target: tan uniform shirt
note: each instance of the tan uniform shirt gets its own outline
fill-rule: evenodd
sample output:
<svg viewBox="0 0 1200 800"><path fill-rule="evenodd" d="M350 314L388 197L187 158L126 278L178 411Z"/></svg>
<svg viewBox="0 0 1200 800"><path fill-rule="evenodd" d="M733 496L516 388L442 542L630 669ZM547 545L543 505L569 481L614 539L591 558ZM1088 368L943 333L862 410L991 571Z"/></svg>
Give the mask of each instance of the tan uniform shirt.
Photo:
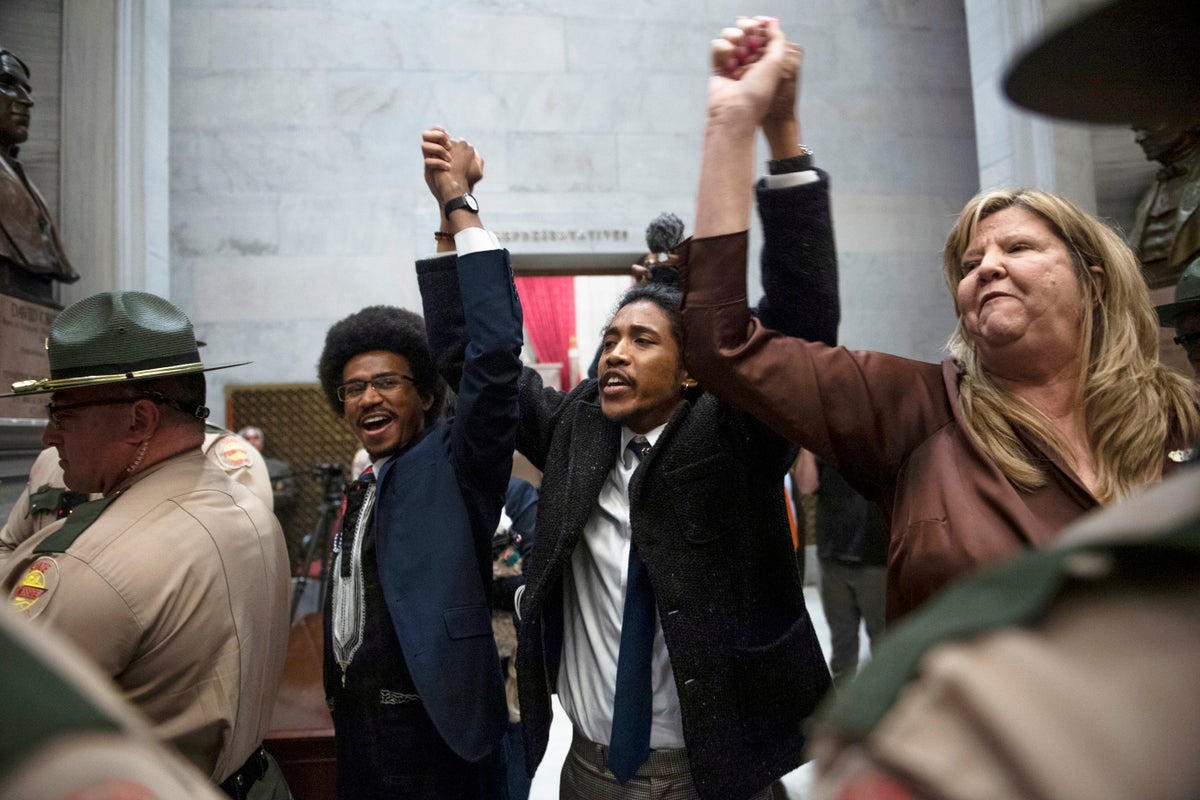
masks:
<svg viewBox="0 0 1200 800"><path fill-rule="evenodd" d="M219 782L242 764L266 734L281 677L288 635L289 566L280 527L264 504L195 451L169 459L137 475L64 552L36 554L35 547L65 524L60 520L33 534L11 554L1 588L13 604L38 623L52 626L89 654L153 723L158 736L173 743L204 772Z"/></svg>
<svg viewBox="0 0 1200 800"><path fill-rule="evenodd" d="M33 464L25 487L10 511L8 520L0 531L0 570L4 567L7 559L17 547L37 531L56 520L52 509L30 510L30 496L42 486L64 487L64 478L56 448L50 446L40 453Z"/></svg>
<svg viewBox="0 0 1200 800"><path fill-rule="evenodd" d="M11 510L7 521L0 531L0 571L7 557L19 544L37 531L56 520L53 509L30 510L29 505L30 495L45 485L59 489L65 485L56 448L50 447L41 452L32 466L26 486ZM250 490L273 510L273 494L269 474L264 460L258 451L237 434L207 425L202 449L209 459L220 466L230 477ZM92 495L90 499L98 499L101 495Z"/></svg>
<svg viewBox="0 0 1200 800"><path fill-rule="evenodd" d="M226 796L181 756L157 740L143 718L118 697L109 678L96 670L84 653L53 632L29 625L8 607L0 608L0 643L5 653L5 681L0 687L5 723L18 731L0 749L0 797L27 800L115 800L122 797L143 800L220 800ZM61 715L45 714L43 704L52 702ZM39 721L33 728L21 728L33 718Z"/></svg>
<svg viewBox="0 0 1200 800"><path fill-rule="evenodd" d="M810 742L817 763L816 798L837 798L863 772L879 768L917 789L917 796L947 799L1004 798L1067 800L1078 798L1134 798L1149 800L1200 796L1200 692L1196 688L1196 668L1200 661L1200 585L1195 578L1195 562L1168 557L1140 568L1116 569L1103 557L1081 552L1063 565L1071 578L1036 623L1028 627L1007 627L977 637L939 644L922 657L919 676L907 685L866 741L848 745L838 741L838 731L824 728ZM1059 545L1148 539L1200 516L1200 469L1193 468L1138 498L1081 521L1062 535Z"/></svg>

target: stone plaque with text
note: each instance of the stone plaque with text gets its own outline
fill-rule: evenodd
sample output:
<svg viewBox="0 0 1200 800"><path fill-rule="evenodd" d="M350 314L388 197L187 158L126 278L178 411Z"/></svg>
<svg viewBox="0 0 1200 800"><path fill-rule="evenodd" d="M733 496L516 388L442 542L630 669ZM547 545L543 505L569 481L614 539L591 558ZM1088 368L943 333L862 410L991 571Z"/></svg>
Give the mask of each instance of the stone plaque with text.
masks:
<svg viewBox="0 0 1200 800"><path fill-rule="evenodd" d="M9 392L14 382L34 378L42 378L50 375L45 343L57 310L7 295L0 294L0 394ZM44 418L47 396L34 395L26 398L0 398L0 417L23 418Z"/></svg>

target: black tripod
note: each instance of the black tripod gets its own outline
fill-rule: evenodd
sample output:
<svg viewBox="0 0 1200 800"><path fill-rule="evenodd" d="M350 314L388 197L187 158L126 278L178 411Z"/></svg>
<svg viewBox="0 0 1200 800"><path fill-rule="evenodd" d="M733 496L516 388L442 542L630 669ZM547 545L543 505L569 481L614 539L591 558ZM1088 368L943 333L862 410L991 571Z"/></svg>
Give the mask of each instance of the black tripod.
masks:
<svg viewBox="0 0 1200 800"><path fill-rule="evenodd" d="M320 590L318 607L323 609L328 582L329 558L329 542L343 502L345 482L344 468L339 464L320 464L313 466L312 477L322 482L322 494L318 506L318 517L311 532L301 540L303 559L294 583L291 616L294 621L301 600L307 585L313 563L319 556L321 565L319 573Z"/></svg>

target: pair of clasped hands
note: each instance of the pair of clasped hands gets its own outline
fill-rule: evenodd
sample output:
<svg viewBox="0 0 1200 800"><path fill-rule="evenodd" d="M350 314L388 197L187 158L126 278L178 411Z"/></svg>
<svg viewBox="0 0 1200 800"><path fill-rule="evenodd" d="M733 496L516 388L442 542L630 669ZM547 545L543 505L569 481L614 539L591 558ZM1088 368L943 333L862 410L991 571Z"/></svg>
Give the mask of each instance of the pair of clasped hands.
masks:
<svg viewBox="0 0 1200 800"><path fill-rule="evenodd" d="M710 112L719 107L733 105L750 105L756 118L775 116L791 116L794 112L802 50L798 45L787 40L776 17L739 17L736 24L723 30L720 37L711 41L712 73L709 89Z"/></svg>
<svg viewBox="0 0 1200 800"><path fill-rule="evenodd" d="M763 58L769 39L776 36L782 37L776 17L739 17L735 26L723 30L720 37L712 41L713 68L716 75L734 80L739 80L750 66Z"/></svg>
<svg viewBox="0 0 1200 800"><path fill-rule="evenodd" d="M484 159L467 140L454 138L442 127L436 126L422 132L422 151L425 169L425 180L432 194L443 205L450 199L472 191L476 183L483 178Z"/></svg>

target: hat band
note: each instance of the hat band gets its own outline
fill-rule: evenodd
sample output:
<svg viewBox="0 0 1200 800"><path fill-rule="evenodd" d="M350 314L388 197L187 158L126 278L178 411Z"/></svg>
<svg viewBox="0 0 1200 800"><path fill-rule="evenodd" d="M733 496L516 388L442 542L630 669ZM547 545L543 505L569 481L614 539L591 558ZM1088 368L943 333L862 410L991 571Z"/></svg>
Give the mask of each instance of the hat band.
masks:
<svg viewBox="0 0 1200 800"><path fill-rule="evenodd" d="M91 364L77 367L51 369L51 380L71 379L100 374L127 374L161 368L185 365L192 369L200 360L198 349L188 352L180 353L128 363Z"/></svg>
<svg viewBox="0 0 1200 800"><path fill-rule="evenodd" d="M12 384L12 389L14 394L63 389L107 383L148 379L203 371L203 364L197 359L194 363L178 364L169 366L104 374L81 375L77 377L55 378L20 381Z"/></svg>

